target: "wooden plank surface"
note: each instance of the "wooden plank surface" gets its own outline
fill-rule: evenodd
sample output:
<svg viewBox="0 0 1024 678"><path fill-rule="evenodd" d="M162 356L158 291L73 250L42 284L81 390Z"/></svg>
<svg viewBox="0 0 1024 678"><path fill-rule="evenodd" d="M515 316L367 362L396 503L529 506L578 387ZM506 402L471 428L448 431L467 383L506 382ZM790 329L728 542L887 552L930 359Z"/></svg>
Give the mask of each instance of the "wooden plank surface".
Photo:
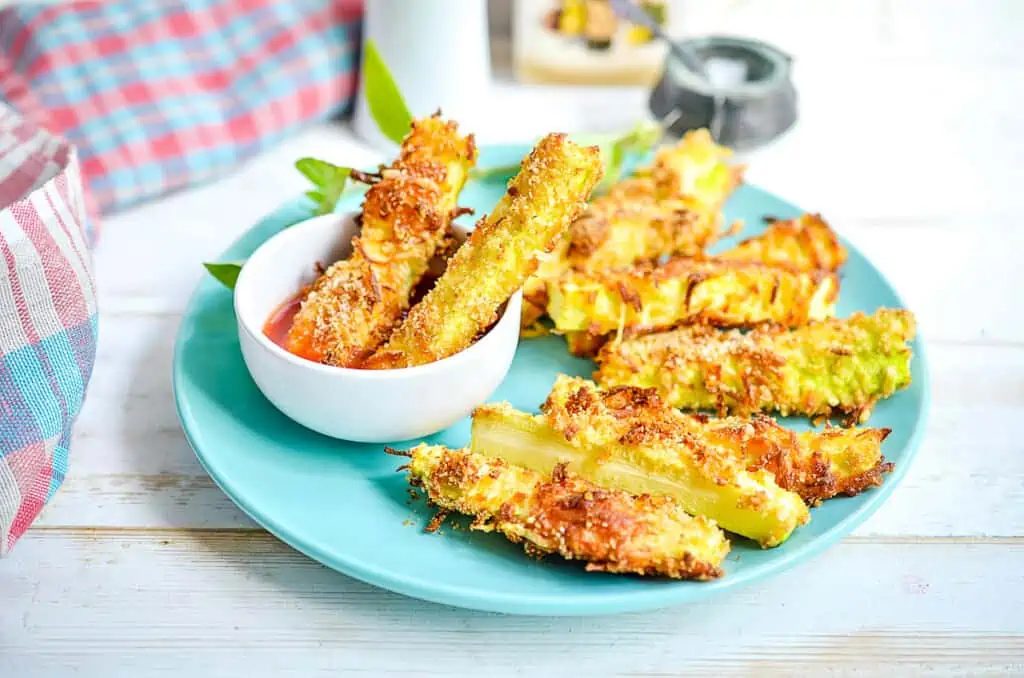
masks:
<svg viewBox="0 0 1024 678"><path fill-rule="evenodd" d="M1024 630L1017 601L1003 593L1020 587L1024 564L1024 542L1020 539L976 540L850 540L818 559L758 586L700 604L648 613L589 618L532 618L467 612L384 593L322 567L259 532L38 529L20 553L25 570L0 569L0 587L15 604L0 606L0 668L46 670L38 675L68 675L73 667L87 675L126 676L144 668L149 672L259 674L308 676L349 669L368 675L451 676L455 668L477 667L478 675L591 675L658 676L709 675L807 676L832 671L868 671L881 665L892 666L891 675L955 675L968 661L975 672L1024 669Z"/></svg>
<svg viewBox="0 0 1024 678"><path fill-rule="evenodd" d="M802 115L796 128L772 146L740 158L750 163L749 179L827 218L882 269L917 315L932 365L933 409L922 449L903 484L881 510L845 542L816 559L765 583L690 607L604 618L549 619L477 614L402 598L336 574L287 548L254 526L205 476L180 432L169 386L174 333L202 267L257 219L306 187L292 165L296 158L313 153L355 165L372 165L379 157L337 124L312 127L222 179L107 218L94 256L101 297L101 339L92 386L74 436L68 482L9 558L0 562L0 676L323 675L344 670L358 675L887 676L1024 675L1024 446L1019 430L1024 415L1024 315L1018 311L1024 285L1020 158L1024 158L1022 102L1024 4L1010 0L871 0L822 3L809 0L688 4L693 31L754 34L792 53ZM626 129L644 112L645 93L632 89L524 87L500 81L488 96L495 116L478 134L481 142L524 141L554 129L570 131Z"/></svg>

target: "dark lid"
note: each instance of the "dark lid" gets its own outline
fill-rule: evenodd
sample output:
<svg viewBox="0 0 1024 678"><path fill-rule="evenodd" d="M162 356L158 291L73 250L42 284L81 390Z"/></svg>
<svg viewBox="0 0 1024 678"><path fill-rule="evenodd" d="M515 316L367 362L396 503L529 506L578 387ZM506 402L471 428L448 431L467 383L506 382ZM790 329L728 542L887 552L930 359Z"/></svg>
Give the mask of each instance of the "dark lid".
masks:
<svg viewBox="0 0 1024 678"><path fill-rule="evenodd" d="M775 139L791 127L797 119L797 96L791 80L791 59L781 51L763 42L751 39L726 36L707 36L680 41L700 58L711 76L710 83L668 54L661 76L649 99L650 110L658 120L673 121L665 127L668 135L682 136L687 130L705 127L711 130L717 142L738 150L753 148ZM721 63L739 71L743 77L732 82L720 81L715 75Z"/></svg>

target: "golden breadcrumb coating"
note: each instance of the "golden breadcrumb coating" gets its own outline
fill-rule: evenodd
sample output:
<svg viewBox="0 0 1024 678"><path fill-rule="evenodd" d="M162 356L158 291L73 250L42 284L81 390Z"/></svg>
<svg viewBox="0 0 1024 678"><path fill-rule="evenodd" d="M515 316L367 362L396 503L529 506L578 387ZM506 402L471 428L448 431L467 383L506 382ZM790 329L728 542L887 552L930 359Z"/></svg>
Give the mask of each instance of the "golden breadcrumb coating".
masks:
<svg viewBox="0 0 1024 678"><path fill-rule="evenodd" d="M732 163L733 150L715 143L709 131L703 128L688 131L676 145L659 148L651 165L635 172L638 178L650 177L654 182L659 196L687 196L700 204L703 210L714 212L719 210L738 185L742 182L746 167ZM636 193L637 186L626 186L626 191Z"/></svg>
<svg viewBox="0 0 1024 678"><path fill-rule="evenodd" d="M719 214L702 212L695 209L684 199L668 199L659 201L624 198L621 194L613 193L596 198L585 213L570 228L567 255L569 265L579 270L596 271L622 267L641 261L655 260L666 255L692 256L699 254L719 236L721 219Z"/></svg>
<svg viewBox="0 0 1024 678"><path fill-rule="evenodd" d="M721 450L744 465L749 472L764 469L771 472L780 487L797 493L810 505L838 495L853 495L882 483L882 476L893 468L882 456L881 445L891 430L883 428L827 428L820 431L794 432L766 416L713 418L702 414L688 414L670 406L657 395L656 389L622 386L601 389L589 380L562 375L558 378L545 406L546 417L561 420L559 428L604 426L594 434L609 440L620 440L637 428L663 433L668 437L685 432L703 443ZM581 403L601 403L614 418L592 421L585 418L590 409L577 407Z"/></svg>
<svg viewBox="0 0 1024 678"><path fill-rule="evenodd" d="M770 265L778 265L806 271L818 269L836 271L846 263L848 253L830 226L817 214L805 214L793 220L773 220L763 234L746 239L736 246L716 256L716 260L758 262Z"/></svg>
<svg viewBox="0 0 1024 678"><path fill-rule="evenodd" d="M436 116L413 121L411 130L402 143L399 159L381 171L381 178L367 191L361 211L361 233L353 239L351 256L330 266L310 286L286 339L286 349L307 359L343 367L356 367L385 341L410 304L410 296L444 240L460 192L477 155L473 135L459 136L456 124Z"/></svg>
<svg viewBox="0 0 1024 678"><path fill-rule="evenodd" d="M708 519L689 516L668 498L630 495L624 492L601 488L557 466L547 475L468 451L421 444L406 452L388 451L410 457L408 466L410 484L425 489L431 502L445 511L454 511L476 517L472 529L498 532L514 543L523 543L529 555L557 554L566 559L585 561L587 570L685 579L708 580L722 576L721 564L730 547L722 531Z"/></svg>
<svg viewBox="0 0 1024 678"><path fill-rule="evenodd" d="M442 359L463 350L496 320L500 308L524 283L536 269L540 258L553 249L572 221L582 210L591 191L603 173L598 147L581 147L569 141L564 134L550 134L542 140L524 160L519 173L510 183L506 194L488 217L482 220L450 260L445 272L421 301L415 305L387 342L366 363L367 367L382 369L414 366Z"/></svg>
<svg viewBox="0 0 1024 678"><path fill-rule="evenodd" d="M544 314L547 301L546 283L571 267L587 271L600 271L673 255L688 256L698 255L719 237L722 224L721 206L742 179L743 168L726 164L729 152L697 133L690 133L675 145L662 148L651 165L638 171L643 175L626 178L613 185L606 194L596 197L581 216L571 226L565 242L554 252L556 256L541 265L524 287L523 328L533 328Z"/></svg>
<svg viewBox="0 0 1024 678"><path fill-rule="evenodd" d="M780 486L797 493L811 506L839 495L852 496L882 484L884 474L891 472L893 464L886 461L881 452L882 443L892 430L887 428L846 428L830 427L817 431L795 432L780 425L772 418L765 416L712 418L702 414L686 414L670 408L683 421L704 440L729 450L746 463L749 470L764 469L771 472Z"/></svg>
<svg viewBox="0 0 1024 678"><path fill-rule="evenodd" d="M847 251L839 241L837 236L820 216L807 214L790 221L774 220L763 234L745 240L735 247L711 258L712 261L725 262L755 263L786 268L791 271L837 271L847 260ZM580 357L593 357L610 337L608 333L584 331L564 331L570 353ZM630 328L626 326L624 336L650 333L654 328L646 327ZM543 294L543 304L548 304L546 289ZM676 323L668 323L664 329L668 329ZM553 274L550 279L558 277Z"/></svg>
<svg viewBox="0 0 1024 678"><path fill-rule="evenodd" d="M725 332L702 326L692 326L606 344L597 356L596 382L606 387L625 385L656 388L663 399L674 407L745 415L765 411L813 416L847 415L851 422L866 422L874 403L911 384L911 342L917 329L914 316L907 310L881 309L870 315L858 312L846 318L815 322L800 328L762 327L744 334L737 331Z"/></svg>
<svg viewBox="0 0 1024 678"><path fill-rule="evenodd" d="M625 331L636 333L687 323L694 323L725 327L750 327L767 323L796 326L832 315L839 288L838 276L820 271L808 272L744 262L724 262L677 258L660 265L646 264L600 273L568 271L548 284L548 313L558 331L586 331L596 335Z"/></svg>
<svg viewBox="0 0 1024 678"><path fill-rule="evenodd" d="M672 416L664 414L675 411L660 405L662 417L638 415L642 411L658 407L655 392L638 389L601 392L591 384L560 375L539 416L523 413L504 403L483 405L474 412L471 449L476 452L520 464L545 474L557 464L566 463L571 471L599 485L635 493L670 496L691 515L704 515L731 532L756 540L767 548L779 544L810 517L802 497L779 486L766 469L748 469L746 463L726 449L706 442Z"/></svg>

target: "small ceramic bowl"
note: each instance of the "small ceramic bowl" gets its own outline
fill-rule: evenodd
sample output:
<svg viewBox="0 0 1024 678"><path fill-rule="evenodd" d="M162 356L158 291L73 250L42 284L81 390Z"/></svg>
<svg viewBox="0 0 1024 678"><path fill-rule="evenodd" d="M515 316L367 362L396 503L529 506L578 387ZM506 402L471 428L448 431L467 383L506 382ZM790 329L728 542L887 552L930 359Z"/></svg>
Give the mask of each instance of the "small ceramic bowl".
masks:
<svg viewBox="0 0 1024 678"><path fill-rule="evenodd" d="M522 297L519 291L509 299L500 318L485 335L460 353L427 365L389 370L369 370L342 368L316 363L291 354L268 338L262 330L270 317L304 285L314 280L314 262L331 263L349 254L351 239L358 229L352 214L316 217L283 230L262 244L245 263L235 285L234 304L243 359L259 390L280 410L298 423L324 435L350 441L380 443L401 441L433 434L455 423L489 398L508 373L518 345ZM456 235L464 240L468 230L455 225Z"/></svg>

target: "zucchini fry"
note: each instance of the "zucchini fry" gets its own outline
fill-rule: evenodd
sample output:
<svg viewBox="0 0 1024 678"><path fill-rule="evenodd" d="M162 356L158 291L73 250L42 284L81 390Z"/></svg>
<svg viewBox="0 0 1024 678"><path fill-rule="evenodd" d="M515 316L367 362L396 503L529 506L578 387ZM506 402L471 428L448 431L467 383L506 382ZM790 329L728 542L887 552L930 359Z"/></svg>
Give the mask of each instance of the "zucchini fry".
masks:
<svg viewBox="0 0 1024 678"><path fill-rule="evenodd" d="M524 332L540 332L540 326L538 321L546 315L547 295L547 280L557 278L570 266L566 255L569 245L568 235L564 235L556 244L552 251L541 259L535 272L525 282L523 288L523 302L521 322L521 327Z"/></svg>
<svg viewBox="0 0 1024 678"><path fill-rule="evenodd" d="M360 234L352 240L353 252L349 258L335 263L314 281L304 299L286 339L286 349L310 360L343 367L356 367L385 341L409 305L409 297L445 238L457 198L477 157L473 136L459 136L456 124L435 116L414 121L411 130L402 143L399 159L381 172L381 179L367 191L362 208Z"/></svg>
<svg viewBox="0 0 1024 678"><path fill-rule="evenodd" d="M744 168L727 164L730 151L714 144L706 132L689 132L678 144L660 149L650 167L639 169L639 175L616 182L606 194L595 198L581 217L572 224L567 237L551 260L543 263L525 285L522 327L531 328L544 315L547 301L546 284L570 267L586 271L595 271L626 266L642 261L659 259L664 256L695 256L719 237L722 225L721 206L742 179Z"/></svg>
<svg viewBox="0 0 1024 678"><path fill-rule="evenodd" d="M717 239L722 222L721 207L742 180L745 167L730 165L731 150L714 143L707 130L689 131L677 144L659 148L650 166L639 169L633 176L612 186L608 193L593 200L588 210L571 228L568 257L573 268L594 271L625 266L666 256L695 256Z"/></svg>
<svg viewBox="0 0 1024 678"><path fill-rule="evenodd" d="M743 179L746 167L730 163L733 153L729 148L716 144L707 128L687 131L679 143L659 149L652 164L637 171L634 175L639 178L650 177L654 181L657 195L661 198L687 196L696 201L704 211L717 212ZM638 187L631 185L621 187L634 195Z"/></svg>
<svg viewBox="0 0 1024 678"><path fill-rule="evenodd" d="M776 327L759 328L745 334L735 331L722 332L698 325L606 344L597 356L596 382L605 387L622 386L653 387L670 406L694 410L710 409L743 416L764 411L823 417L846 414L849 422L866 422L874 404L911 384L910 362L912 355L908 342L914 338L916 327L914 316L906 310L881 309L869 316L858 312L845 319L830 319L792 330Z"/></svg>
<svg viewBox="0 0 1024 678"><path fill-rule="evenodd" d="M629 411L645 407L648 394L639 389L613 391L603 394L591 390L573 391L557 386L537 416L518 411L506 403L483 405L473 413L471 450L547 473L560 464L596 485L633 493L671 497L689 514L706 516L725 529L756 541L767 548L784 542L796 528L809 520L808 508L799 495L778 486L770 472L763 469L747 470L744 463L722 448L702 442L677 420L666 417L656 420L628 416Z"/></svg>
<svg viewBox="0 0 1024 678"><path fill-rule="evenodd" d="M712 258L711 261L758 263L811 273L820 270L836 272L846 260L848 254L830 227L818 215L803 215L797 219L789 221L774 221L763 234L745 240L735 247ZM581 357L593 357L610 336L606 333L590 331L569 331L565 333L569 353ZM644 326L631 334L645 334L653 330Z"/></svg>
<svg viewBox="0 0 1024 678"><path fill-rule="evenodd" d="M551 134L544 138L525 159L517 176L511 181L506 194L488 217L479 223L466 242L452 257L445 272L421 301L412 308L406 318L382 348L367 361L367 367L379 369L407 367L437 361L461 351L495 320L501 307L536 269L543 254L553 249L572 221L583 209L587 198L603 172L597 147L582 147L568 141L564 134Z"/></svg>
<svg viewBox="0 0 1024 678"><path fill-rule="evenodd" d="M766 323L797 326L833 315L839 287L837 275L819 271L805 272L753 263L704 261L677 257L662 265L645 264L603 273L568 271L548 285L548 313L558 331L586 331L596 335L614 332L641 333L685 323L696 323L727 327L748 327Z"/></svg>
<svg viewBox="0 0 1024 678"><path fill-rule="evenodd" d="M810 506L840 494L850 496L881 484L883 474L891 471L893 465L886 462L881 452L881 444L891 431L884 428L829 428L819 431L796 432L782 426L767 416L711 418L705 415L684 413L664 403L654 389L625 386L602 390L589 380L560 375L545 405L547 419L558 419L558 430L571 430L574 426L592 425L582 418L583 404L600 402L615 417L602 422L608 427L598 435L606 439L622 439L635 429L660 430L676 430L687 433L703 444L721 449L751 472L764 469L772 473L778 487L798 493Z"/></svg>
<svg viewBox="0 0 1024 678"><path fill-rule="evenodd" d="M769 265L784 266L803 271L821 270L836 271L846 262L848 254L835 233L818 214L805 214L793 220L774 220L763 234L746 239L735 247L713 258L720 261L739 261L758 262Z"/></svg>
<svg viewBox="0 0 1024 678"><path fill-rule="evenodd" d="M465 450L456 450L421 444L407 452L387 451L409 457L409 483L425 489L431 502L444 511L454 511L476 517L472 529L498 532L514 543L523 543L528 554L538 556L554 552L567 560L584 560L588 571L657 575L679 579L709 580L722 576L721 564L730 547L722 531L708 519L689 516L671 500L602 489L573 474L560 465L546 475Z"/></svg>
<svg viewBox="0 0 1024 678"><path fill-rule="evenodd" d="M798 493L810 507L838 495L853 496L883 483L883 475L892 471L894 464L886 461L881 452L881 444L892 430L885 428L826 428L820 431L795 432L781 426L768 416L756 415L748 419L739 417L711 418L698 414L678 413L702 432L705 439L730 450L747 464L748 470L762 468L771 472L780 486Z"/></svg>
<svg viewBox="0 0 1024 678"><path fill-rule="evenodd" d="M718 237L722 218L716 213L700 212L684 199L655 201L623 198L620 194L609 194L595 199L586 213L574 222L570 229L567 256L569 265L578 270L597 271L621 267L670 255L691 256L698 255Z"/></svg>

